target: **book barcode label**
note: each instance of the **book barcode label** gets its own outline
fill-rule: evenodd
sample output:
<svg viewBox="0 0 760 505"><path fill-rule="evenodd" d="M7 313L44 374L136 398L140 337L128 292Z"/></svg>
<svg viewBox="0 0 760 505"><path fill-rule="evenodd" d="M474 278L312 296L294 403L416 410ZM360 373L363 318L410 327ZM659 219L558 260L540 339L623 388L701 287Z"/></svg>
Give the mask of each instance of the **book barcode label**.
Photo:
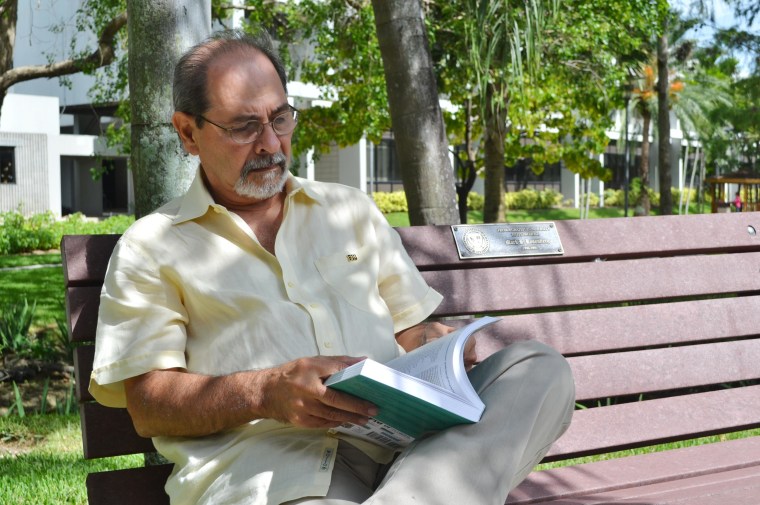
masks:
<svg viewBox="0 0 760 505"><path fill-rule="evenodd" d="M388 448L396 450L402 449L414 440L413 438L398 430L376 419L371 419L368 423L362 426L350 424L344 424L333 430L367 440Z"/></svg>

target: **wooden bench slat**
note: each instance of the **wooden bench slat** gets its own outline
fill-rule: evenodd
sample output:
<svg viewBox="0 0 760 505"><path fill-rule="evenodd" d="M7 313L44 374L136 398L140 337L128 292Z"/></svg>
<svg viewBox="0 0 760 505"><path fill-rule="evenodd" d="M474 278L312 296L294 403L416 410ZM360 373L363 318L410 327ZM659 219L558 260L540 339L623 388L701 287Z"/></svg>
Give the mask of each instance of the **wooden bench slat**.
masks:
<svg viewBox="0 0 760 505"><path fill-rule="evenodd" d="M760 340L747 340L619 353L571 357L569 361L576 381L576 397L579 401L593 399L679 389L756 379L760 378Z"/></svg>
<svg viewBox="0 0 760 505"><path fill-rule="evenodd" d="M152 466L95 473L88 474L86 483L89 503L101 503L111 505L169 505L169 497L164 491L164 485L172 470L173 465Z"/></svg>
<svg viewBox="0 0 760 505"><path fill-rule="evenodd" d="M524 266L520 268L502 267L496 268L423 272L423 277L435 289L444 295L444 299L433 315L443 316L501 312L507 310L543 309L661 299L740 293L755 294L760 293L760 277L757 273L757 266L760 261L760 253L732 254L730 268L726 268L726 258L720 255L707 255L695 257L657 258L555 265ZM630 278L636 278L636 283L625 281Z"/></svg>
<svg viewBox="0 0 760 505"><path fill-rule="evenodd" d="M156 452L151 439L140 437L136 432L126 409L113 408L105 407L96 403L84 403L80 405L84 458L90 459L122 455Z"/></svg>
<svg viewBox="0 0 760 505"><path fill-rule="evenodd" d="M75 370L78 375L76 379L75 390L78 402L82 403L95 401L88 389L92 370L95 350L94 344L92 345L81 345L76 347L73 353Z"/></svg>
<svg viewBox="0 0 760 505"><path fill-rule="evenodd" d="M530 503L540 503L549 498L571 498L577 496L596 494L629 487L650 485L675 479L697 477L714 473L752 467L760 470L760 436L746 439L736 440L621 458L541 471L532 473L516 488L510 494L507 504L522 505Z"/></svg>
<svg viewBox="0 0 760 505"><path fill-rule="evenodd" d="M754 505L758 503L757 498L760 493L760 468L752 467L684 479L674 479L660 483L644 486L633 486L597 494L533 503L551 505L597 505L601 504L638 505L647 505L651 504L662 505L736 505L741 504Z"/></svg>
<svg viewBox="0 0 760 505"><path fill-rule="evenodd" d="M547 344L564 354L571 355L603 351L627 350L651 346L710 341L755 336L760 325L760 296L687 301L664 304L652 304L558 312L551 312L505 316L502 320L479 331L477 349L480 360L508 344L522 340L535 339ZM464 324L457 320L449 324Z"/></svg>
<svg viewBox="0 0 760 505"><path fill-rule="evenodd" d="M575 412L573 421L567 432L557 441L547 454L547 460L563 459L650 445L760 427L760 385L738 388L588 409Z"/></svg>
<svg viewBox="0 0 760 505"><path fill-rule="evenodd" d="M67 288L67 315L70 331L69 337L72 342L91 342L95 340L95 334L97 326L97 322L101 288L100 286L75 286Z"/></svg>
<svg viewBox="0 0 760 505"><path fill-rule="evenodd" d="M110 234L112 235L67 235L62 238L61 245L61 251L65 259L63 263L64 280L67 286L94 284L100 284L104 278L111 253L120 235Z"/></svg>
<svg viewBox="0 0 760 505"><path fill-rule="evenodd" d="M587 261L596 258L628 258L645 256L668 256L684 254L704 254L716 252L760 251L760 236L748 234L748 226L752 225L760 234L760 213L743 213L741 221L734 216L723 214L684 216L655 216L632 219L564 220L554 222L564 249L563 256L497 258L460 261L457 254L450 226L405 227L397 229L402 241L417 266L422 270L432 270L475 267L479 264L504 265L537 264L547 262Z"/></svg>

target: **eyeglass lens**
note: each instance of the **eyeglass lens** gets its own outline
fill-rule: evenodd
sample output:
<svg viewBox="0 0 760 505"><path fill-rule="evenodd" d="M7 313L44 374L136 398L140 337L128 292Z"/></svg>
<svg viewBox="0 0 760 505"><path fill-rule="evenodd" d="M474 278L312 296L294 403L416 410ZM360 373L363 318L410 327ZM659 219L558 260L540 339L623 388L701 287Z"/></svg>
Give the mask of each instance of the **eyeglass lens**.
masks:
<svg viewBox="0 0 760 505"><path fill-rule="evenodd" d="M252 143L262 133L265 126L269 124L277 135L286 135L290 133L294 130L297 123L297 111L291 109L277 116L267 123L263 123L256 120L247 121L243 126L227 129L233 141L239 143Z"/></svg>

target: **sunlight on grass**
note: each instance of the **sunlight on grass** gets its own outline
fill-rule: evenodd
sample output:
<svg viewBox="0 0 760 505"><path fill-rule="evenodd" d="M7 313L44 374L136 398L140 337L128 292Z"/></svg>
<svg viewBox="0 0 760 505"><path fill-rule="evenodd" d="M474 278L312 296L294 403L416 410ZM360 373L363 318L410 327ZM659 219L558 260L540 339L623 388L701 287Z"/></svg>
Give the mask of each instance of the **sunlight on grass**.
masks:
<svg viewBox="0 0 760 505"><path fill-rule="evenodd" d="M61 264L61 253L48 253L46 254L32 254L8 255L0 256L0 269L5 268L22 267L27 266L38 265Z"/></svg>
<svg viewBox="0 0 760 505"><path fill-rule="evenodd" d="M26 298L30 304L36 299L37 304L32 328L55 325L56 320L65 320L64 285L62 266L46 266L42 268L0 271L0 306L13 303L22 302ZM31 265L37 256L33 255L11 255L1 257L5 264L22 264L26 266ZM50 256L44 254L40 264L50 265ZM60 264L60 254L57 260Z"/></svg>
<svg viewBox="0 0 760 505"><path fill-rule="evenodd" d="M87 504L85 482L88 472L142 466L144 458L140 455L85 461L82 456L82 441L78 415L66 416L51 415L47 416L29 416L23 419L15 417L0 418L0 504L34 505ZM11 448L18 448L18 453L14 454Z"/></svg>

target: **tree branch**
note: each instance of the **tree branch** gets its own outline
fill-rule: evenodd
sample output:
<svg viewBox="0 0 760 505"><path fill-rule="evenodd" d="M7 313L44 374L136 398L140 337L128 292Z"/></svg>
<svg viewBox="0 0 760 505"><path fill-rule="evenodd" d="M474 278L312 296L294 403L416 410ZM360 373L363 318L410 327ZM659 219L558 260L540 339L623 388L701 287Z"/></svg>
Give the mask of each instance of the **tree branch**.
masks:
<svg viewBox="0 0 760 505"><path fill-rule="evenodd" d="M6 90L11 86L17 83L39 78L50 78L73 74L89 68L98 68L109 64L115 59L115 38L120 29L127 24L127 13L123 12L110 21L104 28L98 41L98 48L89 55L81 58L72 58L49 64L24 66L11 69L0 76L0 94L4 95Z"/></svg>

